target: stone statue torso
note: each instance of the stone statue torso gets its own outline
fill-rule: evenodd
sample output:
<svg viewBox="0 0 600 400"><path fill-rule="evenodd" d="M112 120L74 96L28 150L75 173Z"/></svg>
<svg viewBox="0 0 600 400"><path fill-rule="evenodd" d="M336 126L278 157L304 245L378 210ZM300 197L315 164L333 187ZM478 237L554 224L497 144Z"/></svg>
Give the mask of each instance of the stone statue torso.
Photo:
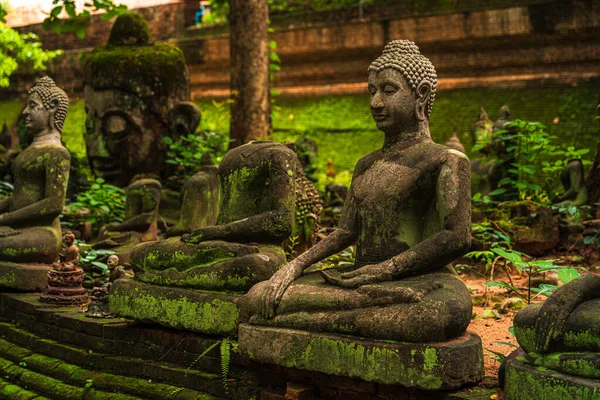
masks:
<svg viewBox="0 0 600 400"><path fill-rule="evenodd" d="M47 180L48 169L53 169L56 163L70 163L70 155L64 147L51 144L42 144L40 145L32 145L20 153L15 160L13 167L14 182L15 182L13 195L11 199L10 211L14 211L46 199ZM43 217L32 222L32 226L43 226L58 225L58 218L53 218L47 220ZM64 177L65 182L69 177ZM56 188L57 191L64 188Z"/></svg>
<svg viewBox="0 0 600 400"><path fill-rule="evenodd" d="M439 231L440 223L436 207L436 184L441 164L447 154L448 148L431 142L418 144L400 151L376 151L361 159L357 165L350 191L349 204L349 219L354 214L355 223L358 224L357 259L356 266L381 262L390 259Z"/></svg>

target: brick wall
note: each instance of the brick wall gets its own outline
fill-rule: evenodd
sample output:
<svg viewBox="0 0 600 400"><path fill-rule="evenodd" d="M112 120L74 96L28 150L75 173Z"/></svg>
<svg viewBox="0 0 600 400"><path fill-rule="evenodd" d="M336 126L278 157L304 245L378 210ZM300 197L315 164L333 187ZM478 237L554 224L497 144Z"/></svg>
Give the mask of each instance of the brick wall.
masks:
<svg viewBox="0 0 600 400"><path fill-rule="evenodd" d="M389 40L407 38L415 41L437 68L440 90L469 87L519 87L552 83L573 84L600 76L600 0L531 0L527 2L515 0L516 5L486 9L480 8L442 13L417 13L412 17L401 14L399 6L384 6L367 8L363 19L357 19L357 10L353 8L317 14L310 18L303 16L295 23L288 17L274 17L273 24L276 30L270 37L278 43L277 51L282 61L282 70L277 75L275 85L283 95L317 95L363 93L366 79L366 70ZM229 87L229 41L226 27L184 28L185 6L179 3L138 10L148 20L155 39L162 40L169 38L184 50L190 70L194 98L228 96ZM71 49L57 62L50 73L75 96L81 91L81 74L79 68L81 56L92 47L106 42L111 22L101 21L95 15L88 38L81 42L68 35L58 36L42 31L40 25L30 26L26 30L39 32L46 47ZM19 76L11 87L12 94L22 91L32 83L32 77Z"/></svg>
<svg viewBox="0 0 600 400"><path fill-rule="evenodd" d="M600 29L600 0L578 1L545 2L522 6L401 18L388 16L379 19L338 23L325 22L308 25L278 28L271 38L277 42L277 52L282 61L282 70L277 76L276 85L282 94L299 95L314 95L364 92L367 68L389 40L407 38L415 41L423 53L431 59L438 71L440 90L464 87L537 85L541 82L574 83L600 75L600 43L597 39ZM213 37L193 36L195 31L188 31L188 37L175 41L186 53L192 77L192 90L195 97L227 96L229 67L228 39L226 33Z"/></svg>

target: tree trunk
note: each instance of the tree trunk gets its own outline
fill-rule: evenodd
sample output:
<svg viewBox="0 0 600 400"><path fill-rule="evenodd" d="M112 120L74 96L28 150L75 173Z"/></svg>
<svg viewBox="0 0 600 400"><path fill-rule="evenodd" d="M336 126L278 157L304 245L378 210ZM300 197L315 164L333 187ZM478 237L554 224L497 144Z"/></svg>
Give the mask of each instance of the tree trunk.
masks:
<svg viewBox="0 0 600 400"><path fill-rule="evenodd" d="M264 138L268 135L270 127L269 112L269 52L267 31L268 27L268 7L267 0L230 0L230 44L231 66L231 105L230 148L236 147L255 139Z"/></svg>
<svg viewBox="0 0 600 400"><path fill-rule="evenodd" d="M597 212L600 207L595 204L600 202L600 134L599 136L599 141L597 145L595 156L592 165L589 170L586 182L589 194L589 202L593 210ZM598 111L600 118L600 107ZM600 105L600 98L599 103Z"/></svg>

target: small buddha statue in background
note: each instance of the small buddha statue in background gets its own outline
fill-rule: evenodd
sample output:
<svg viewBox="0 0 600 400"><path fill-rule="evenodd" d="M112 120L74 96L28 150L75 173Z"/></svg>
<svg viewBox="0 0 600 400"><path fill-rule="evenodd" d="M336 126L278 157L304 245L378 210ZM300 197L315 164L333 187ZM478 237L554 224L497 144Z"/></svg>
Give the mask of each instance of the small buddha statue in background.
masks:
<svg viewBox="0 0 600 400"><path fill-rule="evenodd" d="M75 235L69 231L64 236L63 241L65 248L64 252L60 257L60 261L53 263L53 270L48 272L48 285L40 296L40 301L45 302L64 305L80 305L88 302L89 298L83 285L84 275L84 271L78 267L79 263L79 250L75 243Z"/></svg>

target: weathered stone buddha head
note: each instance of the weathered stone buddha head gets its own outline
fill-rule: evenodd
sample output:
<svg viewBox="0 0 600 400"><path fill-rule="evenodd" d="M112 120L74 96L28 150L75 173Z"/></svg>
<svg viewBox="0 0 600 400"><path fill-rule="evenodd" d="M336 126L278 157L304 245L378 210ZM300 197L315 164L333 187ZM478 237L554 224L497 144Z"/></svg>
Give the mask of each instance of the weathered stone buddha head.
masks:
<svg viewBox="0 0 600 400"><path fill-rule="evenodd" d="M39 79L35 86L30 89L28 93L28 98L26 108L22 111L25 118L25 125L30 134L34 136L46 130L55 130L61 133L66 117L69 105L69 99L65 92L57 86L51 78L46 76Z"/></svg>
<svg viewBox="0 0 600 400"><path fill-rule="evenodd" d="M430 116L436 92L437 76L432 63L420 53L418 47L410 40L395 40L386 45L382 55L372 63L368 70L369 74L369 91L371 95L371 112L378 128L388 134L399 132L409 129L420 121L427 121Z"/></svg>
<svg viewBox="0 0 600 400"><path fill-rule="evenodd" d="M112 183L124 186L138 173L164 173L167 147L161 138L165 136L176 137L194 132L200 120L200 114L196 106L190 102L189 76L184 56L180 49L168 43L151 43L147 25L141 16L131 13L119 16L114 25L107 45L98 47L87 57L84 67L84 90L86 114L86 146L90 164L94 173Z"/></svg>

